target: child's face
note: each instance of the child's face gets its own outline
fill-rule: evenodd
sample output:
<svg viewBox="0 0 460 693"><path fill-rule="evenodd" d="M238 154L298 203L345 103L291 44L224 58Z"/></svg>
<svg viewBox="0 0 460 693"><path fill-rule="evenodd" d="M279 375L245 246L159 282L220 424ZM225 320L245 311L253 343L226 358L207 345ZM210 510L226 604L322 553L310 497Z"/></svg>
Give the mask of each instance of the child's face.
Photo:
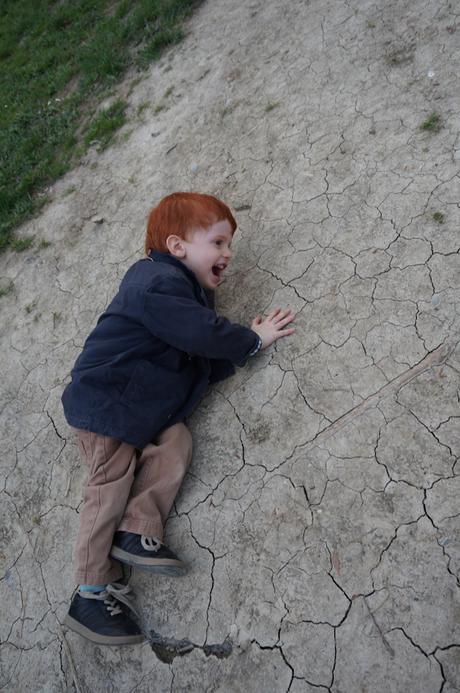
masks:
<svg viewBox="0 0 460 693"><path fill-rule="evenodd" d="M202 287L208 289L216 289L223 280L223 274L232 257L231 245L233 237L231 225L227 219L216 222L206 229L197 230L192 232L187 240L183 240L184 255L180 259L194 274Z"/></svg>

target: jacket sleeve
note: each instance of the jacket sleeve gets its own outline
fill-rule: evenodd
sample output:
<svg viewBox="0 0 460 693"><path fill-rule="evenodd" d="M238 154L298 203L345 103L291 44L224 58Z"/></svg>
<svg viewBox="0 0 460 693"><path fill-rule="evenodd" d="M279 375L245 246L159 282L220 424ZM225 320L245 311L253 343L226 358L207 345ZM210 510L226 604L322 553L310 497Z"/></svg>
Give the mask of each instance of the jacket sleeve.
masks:
<svg viewBox="0 0 460 693"><path fill-rule="evenodd" d="M210 384L212 384L223 380L231 376L235 373L235 369L231 361L222 359L214 359L210 361L211 368L211 372L209 380Z"/></svg>
<svg viewBox="0 0 460 693"><path fill-rule="evenodd" d="M170 275L160 279L144 294L143 323L152 334L168 344L191 355L201 356L210 359L226 360L237 365L243 365L257 344L258 336L254 331L241 325L232 323L224 317L217 315L215 311L200 304L195 295L192 286L186 279Z"/></svg>

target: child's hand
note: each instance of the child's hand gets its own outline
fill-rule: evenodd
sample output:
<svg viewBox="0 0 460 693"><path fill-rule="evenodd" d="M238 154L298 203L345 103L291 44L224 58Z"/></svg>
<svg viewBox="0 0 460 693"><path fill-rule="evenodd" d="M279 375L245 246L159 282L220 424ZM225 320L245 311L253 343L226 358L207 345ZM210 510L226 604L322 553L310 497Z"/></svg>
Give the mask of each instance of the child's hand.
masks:
<svg viewBox="0 0 460 693"><path fill-rule="evenodd" d="M280 308L275 308L264 318L257 316L252 322L251 329L258 334L262 342L261 348L264 349L280 338L287 336L295 332L294 328L283 329L288 324L294 320L295 316L294 312L290 309L281 310Z"/></svg>

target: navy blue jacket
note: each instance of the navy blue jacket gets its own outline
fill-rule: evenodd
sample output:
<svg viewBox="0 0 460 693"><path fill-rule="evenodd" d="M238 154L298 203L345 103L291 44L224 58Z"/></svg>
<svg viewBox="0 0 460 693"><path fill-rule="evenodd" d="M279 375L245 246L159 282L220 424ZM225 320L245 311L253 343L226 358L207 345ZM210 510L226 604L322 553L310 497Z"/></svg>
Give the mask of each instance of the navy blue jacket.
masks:
<svg viewBox="0 0 460 693"><path fill-rule="evenodd" d="M87 339L71 373L71 381L65 389L62 398L66 419L70 425L119 439L141 449L155 438L160 431L189 415L204 394L209 384L234 374L234 364L243 365L258 342L258 335L250 329L230 322L210 308L206 295L194 275L183 263L166 253L153 252L150 256L135 263L124 276L118 292Z"/></svg>

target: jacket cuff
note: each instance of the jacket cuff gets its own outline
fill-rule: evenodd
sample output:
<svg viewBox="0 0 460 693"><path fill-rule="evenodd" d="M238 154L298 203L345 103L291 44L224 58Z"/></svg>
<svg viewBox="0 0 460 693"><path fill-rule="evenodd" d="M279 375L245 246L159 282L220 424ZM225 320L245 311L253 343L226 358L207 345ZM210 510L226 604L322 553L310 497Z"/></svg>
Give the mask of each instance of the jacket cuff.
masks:
<svg viewBox="0 0 460 693"><path fill-rule="evenodd" d="M249 356L253 356L258 353L262 346L262 341L259 336L257 339L257 342L255 346L252 351L249 352Z"/></svg>
<svg viewBox="0 0 460 693"><path fill-rule="evenodd" d="M254 355L258 352L261 347L261 341L259 337L256 333L252 333L254 334L256 338L251 347L250 351L246 352L246 354L244 357L241 361L236 363L237 366L240 367L244 366L250 357ZM260 341L260 346L259 344Z"/></svg>

